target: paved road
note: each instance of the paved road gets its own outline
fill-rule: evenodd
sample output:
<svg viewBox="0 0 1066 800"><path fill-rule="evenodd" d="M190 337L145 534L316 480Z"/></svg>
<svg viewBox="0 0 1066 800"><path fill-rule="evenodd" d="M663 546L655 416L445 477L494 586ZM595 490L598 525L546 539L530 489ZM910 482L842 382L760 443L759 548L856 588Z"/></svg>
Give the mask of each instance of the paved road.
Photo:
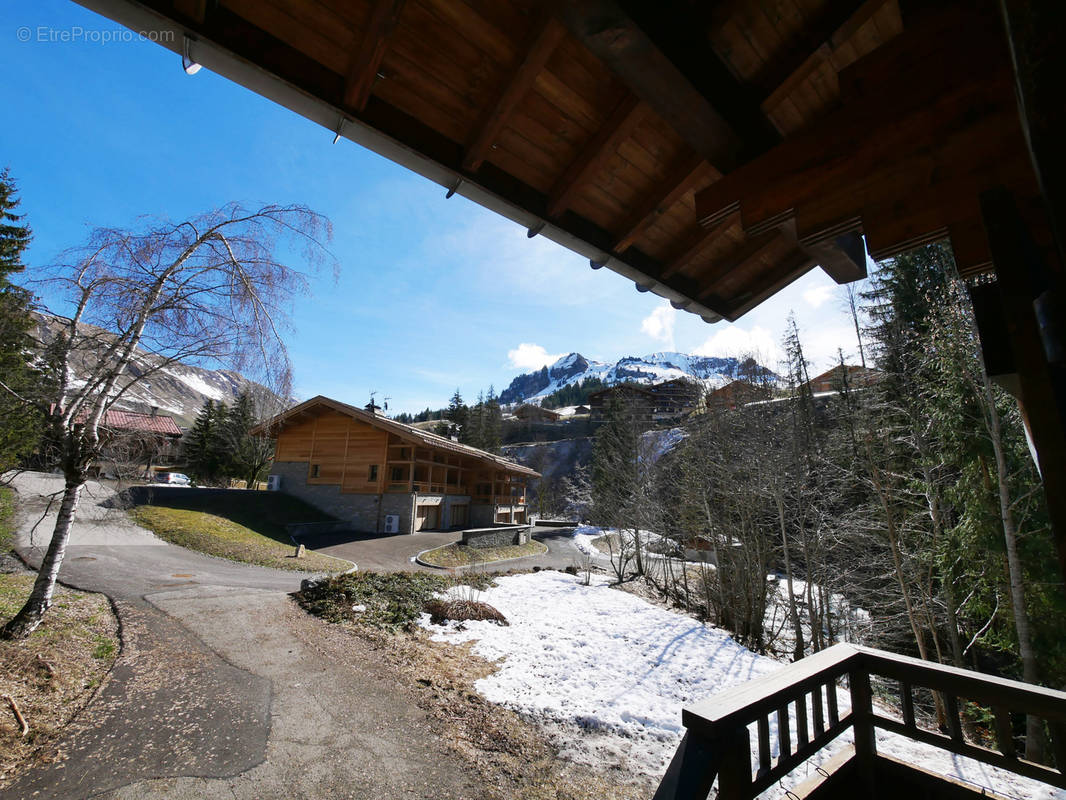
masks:
<svg viewBox="0 0 1066 800"><path fill-rule="evenodd" d="M460 535L455 532L429 532L403 536L379 536L344 533L329 533L303 539L304 545L313 550L357 563L360 569L379 571L440 571L433 568L420 565L413 559L419 552L448 544L457 540ZM563 569L569 566L579 566L582 558L580 551L574 546L571 528L534 528L534 538L548 546L548 552L540 555L479 566L477 570L498 572L514 569L527 569L534 566L549 569Z"/></svg>
<svg viewBox="0 0 1066 800"><path fill-rule="evenodd" d="M33 772L0 794L4 798L125 798L468 797L481 795L476 777L463 771L432 735L428 721L381 655L354 637L342 635L297 609L287 596L306 575L235 564L169 545L129 522L123 512L107 508L113 492L94 482L87 487L60 578L69 585L110 595L121 618L123 645L111 678L83 716L85 727L65 742L66 759ZM47 496L62 488L59 477L25 473L15 480L19 503L16 549L32 564L38 564L55 516L47 513Z"/></svg>

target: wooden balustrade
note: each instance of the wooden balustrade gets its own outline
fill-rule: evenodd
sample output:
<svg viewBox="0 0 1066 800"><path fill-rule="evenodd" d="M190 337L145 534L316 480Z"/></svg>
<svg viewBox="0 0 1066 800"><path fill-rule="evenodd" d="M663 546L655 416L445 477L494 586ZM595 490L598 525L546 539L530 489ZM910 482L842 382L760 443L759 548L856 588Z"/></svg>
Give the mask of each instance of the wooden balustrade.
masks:
<svg viewBox="0 0 1066 800"><path fill-rule="evenodd" d="M788 666L778 672L723 692L682 712L687 731L655 795L655 800L705 800L717 776L719 800L748 800L759 795L850 728L854 731L855 753L860 769L872 766L877 754L875 732L878 728L1066 789L1066 693L868 648L839 644ZM1033 714L1047 721L1052 729L1056 768L1027 761L1017 755L1011 714ZM993 709L997 743L995 750L965 740L958 707L962 698ZM914 709L915 693L918 688L938 693L947 709L946 733L919 728ZM898 681L901 721L888 716L872 700L872 680ZM752 773L751 725L755 726L757 765ZM850 708L841 708L840 697L850 700ZM848 689L837 687L846 678ZM797 736L792 741L792 718Z"/></svg>

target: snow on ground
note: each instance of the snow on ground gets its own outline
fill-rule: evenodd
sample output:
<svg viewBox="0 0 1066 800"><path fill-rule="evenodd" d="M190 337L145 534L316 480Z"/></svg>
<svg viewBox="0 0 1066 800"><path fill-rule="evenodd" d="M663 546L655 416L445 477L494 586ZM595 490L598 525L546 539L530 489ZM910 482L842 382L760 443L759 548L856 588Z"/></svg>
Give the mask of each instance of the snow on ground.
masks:
<svg viewBox="0 0 1066 800"><path fill-rule="evenodd" d="M507 628L483 621L432 627L426 614L421 620L439 642L474 642L474 653L499 665L496 672L474 684L483 697L533 718L545 727L566 758L600 767L618 765L629 771L661 777L682 735L681 708L723 690L783 668L783 664L745 649L723 632L609 586L606 578L593 574L587 587L579 577L551 571L497 578L497 584L479 598L499 609L511 623ZM1010 796L1066 800L1066 793L891 734L878 734L878 748L908 761ZM781 796L813 770L812 763L769 792L769 796ZM838 693L841 711L849 707L847 692ZM776 748L776 720L771 720L771 736ZM753 762L757 763L757 737L753 736ZM849 740L845 735L835 743L838 748Z"/></svg>

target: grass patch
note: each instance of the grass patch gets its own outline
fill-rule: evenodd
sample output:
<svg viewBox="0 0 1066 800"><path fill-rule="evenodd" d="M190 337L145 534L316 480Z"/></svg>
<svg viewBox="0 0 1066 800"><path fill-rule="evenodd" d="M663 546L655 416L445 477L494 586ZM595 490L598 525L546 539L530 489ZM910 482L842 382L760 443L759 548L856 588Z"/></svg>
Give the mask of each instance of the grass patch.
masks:
<svg viewBox="0 0 1066 800"><path fill-rule="evenodd" d="M350 568L350 562L309 551L300 560L294 557L295 547L286 535L284 541L259 529L265 528L276 534L275 523L264 524L258 515L243 517L260 528L250 527L223 516L199 510L192 510L152 505L136 507L131 513L134 520L168 542L211 555L245 563L281 569L317 572L339 572Z"/></svg>
<svg viewBox="0 0 1066 800"><path fill-rule="evenodd" d="M12 551L14 542L14 523L15 491L8 487L0 487L0 551Z"/></svg>
<svg viewBox="0 0 1066 800"><path fill-rule="evenodd" d="M58 586L53 605L38 628L26 640L0 641L0 694L11 695L30 728L24 737L7 703L0 704L0 790L20 775L59 758L58 746L66 727L90 700L109 672L118 653L118 624L104 595L74 591ZM0 574L0 620L7 620L16 613L28 597L35 577L32 572Z"/></svg>
<svg viewBox="0 0 1066 800"><path fill-rule="evenodd" d="M230 490L203 492L195 490L181 490L165 493L153 493L150 488L139 487L137 491L127 492L129 506L147 507L201 512L222 518L288 547L292 545L286 526L291 523L336 521L333 517L291 495L280 492Z"/></svg>
<svg viewBox="0 0 1066 800"><path fill-rule="evenodd" d="M488 563L510 559L544 554L548 549L543 543L531 540L525 544L483 548L474 548L465 546L459 543L454 543L419 554L419 560L434 566L449 568Z"/></svg>
<svg viewBox="0 0 1066 800"><path fill-rule="evenodd" d="M321 581L300 591L295 596L299 604L310 613L335 623L354 623L384 630L397 631L409 628L437 595L457 582L445 575L415 572L375 573L358 571ZM483 589L492 584L491 576L473 575L464 577L462 582L476 589Z"/></svg>

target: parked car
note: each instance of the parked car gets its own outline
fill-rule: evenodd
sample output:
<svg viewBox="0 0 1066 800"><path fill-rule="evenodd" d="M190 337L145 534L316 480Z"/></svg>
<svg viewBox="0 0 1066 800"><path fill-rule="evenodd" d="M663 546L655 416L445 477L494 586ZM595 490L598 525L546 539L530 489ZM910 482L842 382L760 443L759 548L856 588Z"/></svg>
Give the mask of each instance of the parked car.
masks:
<svg viewBox="0 0 1066 800"><path fill-rule="evenodd" d="M182 473L170 472L159 473L157 477L157 483L163 483L177 485L187 486L191 484L189 477Z"/></svg>

